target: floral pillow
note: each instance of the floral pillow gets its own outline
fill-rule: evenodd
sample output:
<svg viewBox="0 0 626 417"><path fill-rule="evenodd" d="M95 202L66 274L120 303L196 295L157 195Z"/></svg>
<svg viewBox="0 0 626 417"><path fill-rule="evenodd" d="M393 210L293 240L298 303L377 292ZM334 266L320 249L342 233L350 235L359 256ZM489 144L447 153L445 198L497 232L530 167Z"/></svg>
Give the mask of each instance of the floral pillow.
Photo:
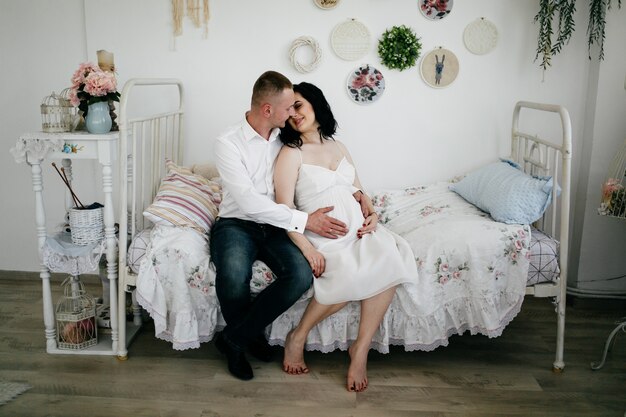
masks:
<svg viewBox="0 0 626 417"><path fill-rule="evenodd" d="M192 228L202 233L208 233L212 226L218 213L218 208L221 201L220 188L218 184L199 175L193 174L189 168L179 167L167 158L166 165L168 173L162 180L160 187L153 202L143 213L146 218L155 224L159 224Z"/></svg>

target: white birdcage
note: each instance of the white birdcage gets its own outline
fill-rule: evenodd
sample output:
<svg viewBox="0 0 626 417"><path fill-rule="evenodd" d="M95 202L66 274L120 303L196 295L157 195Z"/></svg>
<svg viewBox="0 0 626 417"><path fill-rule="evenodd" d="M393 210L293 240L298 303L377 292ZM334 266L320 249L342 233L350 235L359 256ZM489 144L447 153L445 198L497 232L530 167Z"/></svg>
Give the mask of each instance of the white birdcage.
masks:
<svg viewBox="0 0 626 417"><path fill-rule="evenodd" d="M73 350L84 349L97 344L96 303L95 299L85 291L82 283L77 277L69 276L62 284L64 295L59 301L56 306L57 342L59 349L69 349Z"/></svg>
<svg viewBox="0 0 626 417"><path fill-rule="evenodd" d="M599 214L609 216L620 218L626 218L626 139L621 149L617 152L609 168L607 176L602 185L602 199L600 207L598 210Z"/></svg>
<svg viewBox="0 0 626 417"><path fill-rule="evenodd" d="M71 88L64 88L59 95L62 99L66 100L70 105L69 111L70 115L70 131L75 131L81 120L78 107L71 105L70 94L72 90Z"/></svg>
<svg viewBox="0 0 626 417"><path fill-rule="evenodd" d="M69 100L53 92L51 95L44 97L41 105L42 125L42 131L50 133L63 132L67 132L71 130L72 122L72 106Z"/></svg>

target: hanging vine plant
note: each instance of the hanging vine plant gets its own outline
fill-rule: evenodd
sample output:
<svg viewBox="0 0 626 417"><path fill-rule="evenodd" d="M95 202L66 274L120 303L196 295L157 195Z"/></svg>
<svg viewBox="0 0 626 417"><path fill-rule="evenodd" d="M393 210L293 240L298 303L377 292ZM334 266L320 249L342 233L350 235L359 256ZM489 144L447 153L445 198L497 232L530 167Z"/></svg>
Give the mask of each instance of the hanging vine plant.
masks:
<svg viewBox="0 0 626 417"><path fill-rule="evenodd" d="M391 69L398 69L401 71L409 68L415 65L416 61L419 57L422 46L420 40L413 31L413 30L404 25L399 26L394 26L384 32L378 44L378 51L382 64Z"/></svg>
<svg viewBox="0 0 626 417"><path fill-rule="evenodd" d="M604 59L604 50L603 46L605 38L605 28L606 22L605 18L606 14L611 8L612 4L612 0L591 0L590 4L589 23L587 31L588 37L589 59L591 59L591 45L597 42L600 47L599 57L600 61ZM618 8L621 8L622 0L617 0Z"/></svg>
<svg viewBox="0 0 626 417"><path fill-rule="evenodd" d="M539 24L538 46L536 52L535 61L541 57L541 66L545 71L551 64L551 57L561 52L564 45L568 43L575 29L574 14L576 10L576 0L540 0L538 13L534 18L534 22ZM600 46L599 59L604 60L604 50L603 46L605 38L606 12L612 8L612 0L589 0L589 24L587 29L589 58L591 60L591 46L596 43ZM556 39L553 43L554 27L553 22L556 16L559 22L556 26L557 34ZM621 0L617 0L618 8L621 8Z"/></svg>

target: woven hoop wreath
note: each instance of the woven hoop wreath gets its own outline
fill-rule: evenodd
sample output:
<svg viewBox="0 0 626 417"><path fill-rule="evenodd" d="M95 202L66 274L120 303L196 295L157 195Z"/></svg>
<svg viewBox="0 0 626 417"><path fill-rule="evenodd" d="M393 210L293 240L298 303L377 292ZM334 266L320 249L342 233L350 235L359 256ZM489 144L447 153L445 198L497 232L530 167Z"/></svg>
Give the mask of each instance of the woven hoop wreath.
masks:
<svg viewBox="0 0 626 417"><path fill-rule="evenodd" d="M307 36L302 36L293 41L290 50L290 60L295 69L301 73L307 73L313 71L318 65L321 59L321 50L319 47L318 43L314 38ZM307 64L302 64L296 60L296 53L299 48L305 46L312 48L315 56L313 61Z"/></svg>

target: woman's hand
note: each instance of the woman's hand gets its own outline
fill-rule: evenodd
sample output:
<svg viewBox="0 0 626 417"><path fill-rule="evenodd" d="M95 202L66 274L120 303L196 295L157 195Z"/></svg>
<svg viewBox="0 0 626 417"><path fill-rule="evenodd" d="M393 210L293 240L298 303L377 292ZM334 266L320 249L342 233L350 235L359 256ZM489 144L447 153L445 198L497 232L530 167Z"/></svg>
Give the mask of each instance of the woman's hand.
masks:
<svg viewBox="0 0 626 417"><path fill-rule="evenodd" d="M315 277L318 278L322 275L325 269L325 259L323 255L315 249L312 249L307 251L303 254L309 263Z"/></svg>
<svg viewBox="0 0 626 417"><path fill-rule="evenodd" d="M375 210L372 202L368 195L364 193L360 190L357 190L353 195L355 199L359 202L363 216L366 218L370 215L375 212Z"/></svg>
<svg viewBox="0 0 626 417"><path fill-rule="evenodd" d="M362 238L365 234L370 233L376 230L377 225L378 221L378 216L376 212L373 212L367 216L364 221L363 226L357 232L357 237Z"/></svg>

